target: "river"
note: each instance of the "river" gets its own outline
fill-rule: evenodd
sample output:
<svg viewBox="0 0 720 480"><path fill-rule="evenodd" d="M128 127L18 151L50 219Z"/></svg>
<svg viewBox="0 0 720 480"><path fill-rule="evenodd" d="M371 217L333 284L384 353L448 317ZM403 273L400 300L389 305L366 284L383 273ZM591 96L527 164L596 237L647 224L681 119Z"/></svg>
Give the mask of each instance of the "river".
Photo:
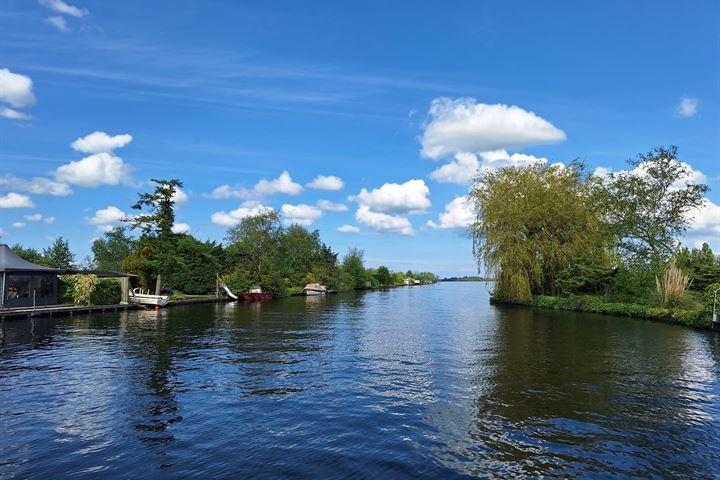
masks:
<svg viewBox="0 0 720 480"><path fill-rule="evenodd" d="M324 297L297 297L264 304L206 304L161 310L63 318L4 321L0 338L0 478L241 478L458 478L468 476L487 478L553 477L562 478L714 478L720 471L720 335L657 322L587 314L491 306L483 283L442 283L436 285Z"/></svg>

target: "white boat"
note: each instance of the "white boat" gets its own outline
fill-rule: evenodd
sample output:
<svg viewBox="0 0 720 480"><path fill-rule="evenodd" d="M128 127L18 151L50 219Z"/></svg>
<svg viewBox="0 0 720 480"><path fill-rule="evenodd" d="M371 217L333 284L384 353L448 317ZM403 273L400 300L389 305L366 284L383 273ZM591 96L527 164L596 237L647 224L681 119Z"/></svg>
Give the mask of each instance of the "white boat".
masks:
<svg viewBox="0 0 720 480"><path fill-rule="evenodd" d="M308 283L303 290L303 294L307 296L312 296L323 295L327 294L327 286L316 283Z"/></svg>
<svg viewBox="0 0 720 480"><path fill-rule="evenodd" d="M166 305L169 301L169 296L158 295L154 295L147 293L143 293L142 289L138 288L134 288L130 293L129 298L129 302L138 304L158 306L161 307Z"/></svg>

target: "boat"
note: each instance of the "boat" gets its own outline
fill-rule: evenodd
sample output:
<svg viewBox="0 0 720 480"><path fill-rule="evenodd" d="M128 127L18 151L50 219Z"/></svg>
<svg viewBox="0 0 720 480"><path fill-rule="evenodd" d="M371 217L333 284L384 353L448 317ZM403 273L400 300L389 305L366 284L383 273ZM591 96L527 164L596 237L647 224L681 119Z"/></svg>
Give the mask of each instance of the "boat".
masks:
<svg viewBox="0 0 720 480"><path fill-rule="evenodd" d="M161 307L167 305L169 301L169 296L165 295L153 295L148 292L144 293L141 288L136 288L131 290L129 296L129 302L138 304L147 305L157 306Z"/></svg>
<svg viewBox="0 0 720 480"><path fill-rule="evenodd" d="M273 299L273 294L268 292L264 292L259 288L252 288L248 292L240 294L243 301L269 301Z"/></svg>
<svg viewBox="0 0 720 480"><path fill-rule="evenodd" d="M307 296L311 296L324 295L328 293L327 286L316 283L310 283L305 286L303 290L303 294Z"/></svg>

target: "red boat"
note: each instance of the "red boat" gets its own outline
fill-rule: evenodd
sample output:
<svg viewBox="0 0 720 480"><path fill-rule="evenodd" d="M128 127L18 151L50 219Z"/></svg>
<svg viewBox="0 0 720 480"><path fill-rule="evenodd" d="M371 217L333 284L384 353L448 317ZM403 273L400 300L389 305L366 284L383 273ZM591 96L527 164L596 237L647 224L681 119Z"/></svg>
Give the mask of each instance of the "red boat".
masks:
<svg viewBox="0 0 720 480"><path fill-rule="evenodd" d="M250 291L245 293L241 294L242 301L270 301L273 297L272 293L263 292L259 289L251 289Z"/></svg>

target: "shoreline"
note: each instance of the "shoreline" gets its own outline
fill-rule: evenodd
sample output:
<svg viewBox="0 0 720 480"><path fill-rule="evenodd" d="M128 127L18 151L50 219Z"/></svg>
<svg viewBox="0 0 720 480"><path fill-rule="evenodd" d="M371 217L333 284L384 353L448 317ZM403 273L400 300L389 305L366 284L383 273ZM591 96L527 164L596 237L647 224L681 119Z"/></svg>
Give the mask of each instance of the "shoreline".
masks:
<svg viewBox="0 0 720 480"><path fill-rule="evenodd" d="M555 310L593 313L651 320L680 325L696 329L718 331L718 327L713 325L712 314L705 311L696 311L678 308L657 307L632 303L606 302L590 297L559 297L538 295L533 297L530 302L507 302L495 301L491 296L490 301L491 305L525 306Z"/></svg>

